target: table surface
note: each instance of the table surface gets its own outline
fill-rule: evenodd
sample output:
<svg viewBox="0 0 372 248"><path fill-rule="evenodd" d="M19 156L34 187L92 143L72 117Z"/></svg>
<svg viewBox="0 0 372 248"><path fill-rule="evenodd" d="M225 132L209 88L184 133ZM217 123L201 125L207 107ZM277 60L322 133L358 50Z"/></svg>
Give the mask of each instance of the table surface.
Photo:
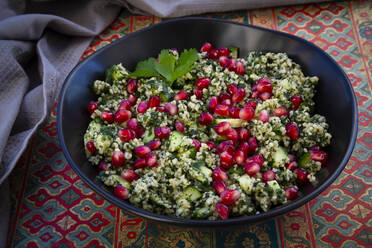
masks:
<svg viewBox="0 0 372 248"><path fill-rule="evenodd" d="M38 131L10 177L12 202L11 222L8 237L8 247L210 247L372 247L372 148L372 99L371 95L372 79L372 3L367 1L354 1L296 6L257 10L210 14L204 16L226 19L282 31L302 37L316 44L329 54L342 66L353 85L357 98L359 110L359 128L356 146L349 162L343 172L329 188L309 203L285 215L261 224L248 226L229 232L216 231L206 232L187 230L173 227L155 226L140 218L126 214L95 193L82 182L66 161L57 140L56 113L55 106L47 123ZM161 19L153 16L133 16L124 10L117 19L101 34L96 37L84 54L83 58L89 55L122 36L161 21Z"/></svg>

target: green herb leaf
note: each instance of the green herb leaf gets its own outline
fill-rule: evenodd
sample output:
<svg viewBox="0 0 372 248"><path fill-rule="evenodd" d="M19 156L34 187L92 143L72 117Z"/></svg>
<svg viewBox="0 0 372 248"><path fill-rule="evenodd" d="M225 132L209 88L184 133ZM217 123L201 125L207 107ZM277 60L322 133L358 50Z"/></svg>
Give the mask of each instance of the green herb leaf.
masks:
<svg viewBox="0 0 372 248"><path fill-rule="evenodd" d="M134 72L129 75L131 77L149 77L158 76L158 73L155 68L156 61L154 58L150 58L147 60L145 60L138 63Z"/></svg>
<svg viewBox="0 0 372 248"><path fill-rule="evenodd" d="M180 57L177 63L177 66L174 73L175 78L178 78L184 75L193 69L194 65L194 64L198 59L198 53L196 49L192 49L188 50L184 50L180 56Z"/></svg>
<svg viewBox="0 0 372 248"><path fill-rule="evenodd" d="M160 74L171 83L174 81L173 74L175 66L176 60L176 58L168 51L170 50L162 50L160 54L159 53L158 61L159 62L155 63L155 67L156 71Z"/></svg>

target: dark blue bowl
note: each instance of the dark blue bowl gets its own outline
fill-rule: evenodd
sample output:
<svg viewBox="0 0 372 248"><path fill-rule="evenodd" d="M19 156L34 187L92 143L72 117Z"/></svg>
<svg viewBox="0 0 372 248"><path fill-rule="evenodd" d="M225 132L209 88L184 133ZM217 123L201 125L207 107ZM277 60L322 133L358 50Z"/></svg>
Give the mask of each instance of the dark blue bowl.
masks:
<svg viewBox="0 0 372 248"><path fill-rule="evenodd" d="M187 227L225 227L260 222L285 213L299 207L317 196L333 182L345 167L354 147L357 133L357 106L353 89L346 75L333 59L319 48L311 43L297 37L284 33L232 22L214 19L196 18L184 18L160 23L128 35L103 48L78 64L65 81L59 98L58 115L58 133L61 146L68 161L74 170L91 188L113 204L127 212L146 218L151 221L179 225ZM301 65L306 75L315 75L319 77L320 81L315 98L316 106L315 112L325 116L330 126L329 131L333 135L332 143L328 149L329 158L327 164L318 173L318 183L314 185L309 184L301 189L301 197L291 203L277 207L265 213L226 220L209 221L184 219L158 215L132 206L127 202L119 200L113 195L112 190L103 185L97 178L98 171L88 163L85 155L83 143L83 136L90 120L87 111L87 103L96 98L91 89L92 82L97 79L103 79L104 71L113 64L121 63L126 67L133 70L137 62L158 54L161 49L168 48L176 48L180 50L187 48L199 48L206 40L218 47L229 45L240 48L240 56L245 57L249 51L266 51L287 53L294 61Z"/></svg>

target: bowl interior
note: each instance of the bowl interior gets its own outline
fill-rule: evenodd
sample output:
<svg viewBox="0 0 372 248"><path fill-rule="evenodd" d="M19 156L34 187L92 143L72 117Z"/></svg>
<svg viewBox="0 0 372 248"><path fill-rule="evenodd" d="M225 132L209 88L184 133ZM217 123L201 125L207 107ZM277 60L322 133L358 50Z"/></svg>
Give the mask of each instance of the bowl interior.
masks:
<svg viewBox="0 0 372 248"><path fill-rule="evenodd" d="M318 183L314 185L308 184L301 190L302 195L298 200L260 215L250 216L224 221L225 224L233 224L255 222L286 212L303 204L313 198L326 188L338 175L346 164L354 145L356 134L356 106L355 97L351 86L346 76L336 63L326 54L318 48L308 42L296 37L277 32L254 27L210 19L194 18L187 18L179 20L162 23L129 35L102 49L80 63L72 72L67 79L61 92L58 111L58 122L59 136L63 150L70 164L86 183L114 204L130 212L155 220L176 224L199 225L212 225L222 221L195 221L166 217L162 217L134 207L113 197L111 190L107 188L96 178L98 173L96 169L87 162L83 145L83 136L90 120L87 111L87 103L96 98L91 89L92 82L97 79L103 79L104 71L111 65L121 63L129 69L133 70L137 62L158 54L161 49L168 48L176 48L180 50L188 48L199 48L205 41L209 41L217 47L226 46L240 47L240 57L246 56L249 51L266 51L287 53L295 62L301 65L306 75L318 76L320 80L315 98L316 106L316 112L325 116L330 126L329 131L333 136L331 145L327 150L329 157L327 164L318 174Z"/></svg>

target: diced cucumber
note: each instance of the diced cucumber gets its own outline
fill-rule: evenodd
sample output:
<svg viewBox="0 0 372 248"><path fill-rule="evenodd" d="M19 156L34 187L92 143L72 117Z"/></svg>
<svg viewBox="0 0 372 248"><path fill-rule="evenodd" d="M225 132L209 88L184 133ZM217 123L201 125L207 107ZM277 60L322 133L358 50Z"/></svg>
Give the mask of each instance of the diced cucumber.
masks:
<svg viewBox="0 0 372 248"><path fill-rule="evenodd" d="M278 167L286 162L288 158L288 155L286 151L283 147L279 147L273 155L273 165L274 167Z"/></svg>
<svg viewBox="0 0 372 248"><path fill-rule="evenodd" d="M271 180L273 181L269 181L267 182L268 186L274 190L274 192L281 189L280 186L276 180Z"/></svg>
<svg viewBox="0 0 372 248"><path fill-rule="evenodd" d="M190 173L191 178L192 177L203 183L208 183L208 178L210 178L212 174L212 172L209 168L204 165L204 162L200 161L196 161L192 166L192 170L196 170L198 172Z"/></svg>
<svg viewBox="0 0 372 248"><path fill-rule="evenodd" d="M299 163L301 167L306 168L307 168L311 167L312 163L312 158L311 160L310 152L305 153L301 158L300 157Z"/></svg>
<svg viewBox="0 0 372 248"><path fill-rule="evenodd" d="M177 157L180 158L184 157L189 158L190 158L194 159L196 156L197 151L195 147L193 147L186 150L182 149L181 148L178 152Z"/></svg>
<svg viewBox="0 0 372 248"><path fill-rule="evenodd" d="M117 183L118 184L127 188L127 189L131 189L132 185L131 187L131 184L120 176L118 175L113 175L111 176Z"/></svg>
<svg viewBox="0 0 372 248"><path fill-rule="evenodd" d="M211 215L211 211L206 207L202 207L204 208L200 208L193 212L192 217L195 218L206 218Z"/></svg>
<svg viewBox="0 0 372 248"><path fill-rule="evenodd" d="M184 135L181 133L177 131L174 131L170 133L169 140L170 140L169 151L173 152L179 150L183 141Z"/></svg>
<svg viewBox="0 0 372 248"><path fill-rule="evenodd" d="M152 128L147 130L146 130L142 137L142 139L145 144L149 142L154 140L155 139L154 128Z"/></svg>
<svg viewBox="0 0 372 248"><path fill-rule="evenodd" d="M181 197L181 198L189 200L189 201L194 202L202 196L202 195L196 188L192 186L188 186L184 191Z"/></svg>
<svg viewBox="0 0 372 248"><path fill-rule="evenodd" d="M242 125L244 122L244 120L240 119L215 119L215 123L218 124L222 122L226 122L230 123L231 127L234 128L242 127Z"/></svg>
<svg viewBox="0 0 372 248"><path fill-rule="evenodd" d="M255 180L255 179L246 174L245 174L238 179L240 186L244 192L248 193L249 194L251 193L254 186Z"/></svg>
<svg viewBox="0 0 372 248"><path fill-rule="evenodd" d="M237 59L239 54L239 48L231 46L228 46L229 51L230 49L231 56L232 58Z"/></svg>
<svg viewBox="0 0 372 248"><path fill-rule="evenodd" d="M200 167L201 174L202 172L206 178L207 178L211 177L212 173L212 170L211 170L207 167L203 165L201 166Z"/></svg>

